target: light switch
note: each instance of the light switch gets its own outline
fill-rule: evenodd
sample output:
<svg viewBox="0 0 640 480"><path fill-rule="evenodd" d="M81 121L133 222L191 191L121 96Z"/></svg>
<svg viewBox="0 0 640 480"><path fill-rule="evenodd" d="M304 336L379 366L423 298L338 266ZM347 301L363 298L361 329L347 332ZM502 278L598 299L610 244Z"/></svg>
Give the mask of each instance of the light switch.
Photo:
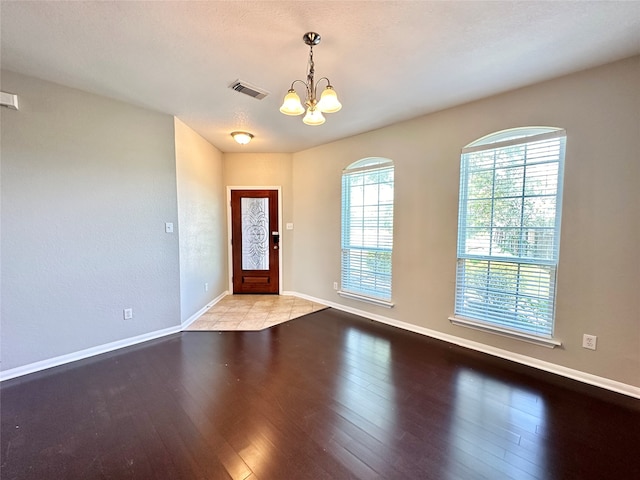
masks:
<svg viewBox="0 0 640 480"><path fill-rule="evenodd" d="M286 229L289 230L293 230L294 226L294 224L292 223L286 223Z"/></svg>
<svg viewBox="0 0 640 480"><path fill-rule="evenodd" d="M165 232L168 233L173 233L173 223L169 222L168 222L166 223L165 224Z"/></svg>

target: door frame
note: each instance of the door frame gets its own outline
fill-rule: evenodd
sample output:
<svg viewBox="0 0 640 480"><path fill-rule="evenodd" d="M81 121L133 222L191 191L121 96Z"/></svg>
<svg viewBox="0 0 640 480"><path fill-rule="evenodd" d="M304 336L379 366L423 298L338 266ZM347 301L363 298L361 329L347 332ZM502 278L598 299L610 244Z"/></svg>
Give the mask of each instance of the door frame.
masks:
<svg viewBox="0 0 640 480"><path fill-rule="evenodd" d="M283 256L282 251L285 245L285 242L282 229L283 222L282 217L282 197L281 186L237 186L227 186L227 222L228 278L228 290L229 294L233 294L233 258L232 235L231 195L231 190L276 190L278 193L278 231L280 235L279 244L279 251L278 260L279 270L278 287L279 295L281 295L283 290Z"/></svg>

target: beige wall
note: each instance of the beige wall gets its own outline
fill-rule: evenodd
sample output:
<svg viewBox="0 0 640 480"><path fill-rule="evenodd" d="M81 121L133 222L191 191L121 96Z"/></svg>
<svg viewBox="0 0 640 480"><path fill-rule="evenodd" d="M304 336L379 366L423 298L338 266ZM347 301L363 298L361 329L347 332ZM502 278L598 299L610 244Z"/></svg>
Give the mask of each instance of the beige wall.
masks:
<svg viewBox="0 0 640 480"><path fill-rule="evenodd" d="M164 233L164 222L177 223L176 174L173 118L106 98L25 76L2 71L2 88L19 95L20 110L0 109L2 178L1 183L1 298L1 369L5 371L107 344L179 326L179 274L178 233ZM133 308L133 320L123 320L124 308Z"/></svg>
<svg viewBox="0 0 640 480"><path fill-rule="evenodd" d="M637 149L640 132L640 56L486 99L294 154L293 159L293 187L295 232L292 280L297 292L544 361L640 387L640 304L637 299L640 282L640 162ZM487 134L505 129L533 125L561 127L567 130L567 143L555 335L564 345L554 350L449 324L448 318L453 312L454 299L460 150L467 144ZM341 170L353 161L370 156L383 156L395 161L395 225L393 265L393 310L339 297L331 285L340 278L340 190ZM598 349L594 352L581 347L583 333L598 335Z"/></svg>
<svg viewBox="0 0 640 480"><path fill-rule="evenodd" d="M176 167L179 228L181 319L183 323L199 312L203 307L227 290L226 225L225 191L223 181L222 153L176 117L175 124Z"/></svg>
<svg viewBox="0 0 640 480"><path fill-rule="evenodd" d="M280 199L282 215L280 221L282 226L280 248L282 259L282 282L284 291L293 290L292 276L293 238L296 226L294 224L294 230L285 230L286 223L293 223L293 215L292 154L284 153L247 154L239 153L225 153L223 157L224 165L224 184L228 187L240 186L249 187L264 186L281 187L282 198Z"/></svg>
<svg viewBox="0 0 640 480"><path fill-rule="evenodd" d="M2 109L2 258L2 371L169 327L185 320L226 288L226 186L281 186L282 224L294 223L294 230L282 230L283 288L426 329L635 386L640 386L640 307L637 298L640 281L640 165L637 146L640 133L640 57L634 58L475 102L294 154L222 154L176 119L97 96L3 71L3 88L20 94L20 111ZM453 314L460 149L469 142L498 130L529 125L562 126L567 132L563 217L558 278L556 336L564 345L553 350L452 325L446 317ZM393 310L338 297L331 285L340 278L340 184L342 168L369 155L392 158L396 166L395 229L393 267ZM592 352L581 347L582 333L598 335L598 349ZM122 308L134 307L134 322L122 320ZM176 235L164 234L164 221L177 224Z"/></svg>

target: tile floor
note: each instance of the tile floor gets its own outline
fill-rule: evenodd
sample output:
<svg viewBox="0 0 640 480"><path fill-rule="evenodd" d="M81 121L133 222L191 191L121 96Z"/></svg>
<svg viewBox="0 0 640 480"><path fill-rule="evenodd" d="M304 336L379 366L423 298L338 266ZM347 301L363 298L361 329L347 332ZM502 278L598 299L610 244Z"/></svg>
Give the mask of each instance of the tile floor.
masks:
<svg viewBox="0 0 640 480"><path fill-rule="evenodd" d="M228 295L212 307L186 329L187 331L204 330L224 331L229 330L261 330L328 307L311 301L292 296L268 295Z"/></svg>

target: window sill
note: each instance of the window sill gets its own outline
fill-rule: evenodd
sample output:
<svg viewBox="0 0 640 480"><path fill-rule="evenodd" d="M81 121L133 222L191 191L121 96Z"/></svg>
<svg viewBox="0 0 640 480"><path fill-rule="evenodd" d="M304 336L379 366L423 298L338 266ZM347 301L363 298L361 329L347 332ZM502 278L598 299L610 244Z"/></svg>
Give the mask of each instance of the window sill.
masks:
<svg viewBox="0 0 640 480"><path fill-rule="evenodd" d="M495 334L509 338L511 338L549 348L554 348L562 345L562 343L557 339L545 337L541 337L496 326L483 322L462 317L457 317L453 316L448 318L452 324L477 330Z"/></svg>
<svg viewBox="0 0 640 480"><path fill-rule="evenodd" d="M342 296L342 297L361 301L380 306L387 308L391 308L394 307L394 303L391 302L362 295L345 291L337 291L338 295Z"/></svg>

